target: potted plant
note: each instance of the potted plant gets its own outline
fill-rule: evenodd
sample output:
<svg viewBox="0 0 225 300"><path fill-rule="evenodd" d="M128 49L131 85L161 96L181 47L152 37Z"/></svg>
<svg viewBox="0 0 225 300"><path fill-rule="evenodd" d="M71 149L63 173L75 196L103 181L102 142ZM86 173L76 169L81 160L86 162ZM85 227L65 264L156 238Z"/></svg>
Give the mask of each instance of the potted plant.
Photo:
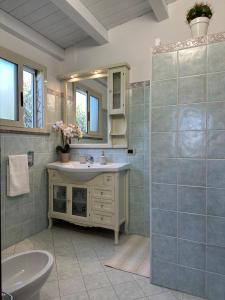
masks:
<svg viewBox="0 0 225 300"><path fill-rule="evenodd" d="M63 123L63 121L57 121L52 127L57 131L61 133L61 137L62 145L58 145L56 148L56 152L60 154L60 161L64 163L69 161L70 159L70 148L71 138L76 137L78 138L78 140L83 137L83 134L79 127L79 126L71 124L68 125L68 126Z"/></svg>
<svg viewBox="0 0 225 300"><path fill-rule="evenodd" d="M200 2L202 3L196 3L187 13L186 17L187 21L190 26L193 38L206 35L208 30L209 22L212 17L213 13L211 7L206 3Z"/></svg>

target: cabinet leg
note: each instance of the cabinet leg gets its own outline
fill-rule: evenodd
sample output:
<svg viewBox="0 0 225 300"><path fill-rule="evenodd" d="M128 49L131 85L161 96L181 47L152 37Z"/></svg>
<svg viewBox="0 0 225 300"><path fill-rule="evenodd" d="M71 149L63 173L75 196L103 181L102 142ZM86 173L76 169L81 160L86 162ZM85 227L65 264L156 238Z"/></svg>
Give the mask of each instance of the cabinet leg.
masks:
<svg viewBox="0 0 225 300"><path fill-rule="evenodd" d="M53 224L52 219L52 218L49 217L48 220L49 218L49 224L48 228L51 229L52 227L52 222Z"/></svg>
<svg viewBox="0 0 225 300"><path fill-rule="evenodd" d="M118 245L119 241L119 231L115 230L114 233L114 244L117 245Z"/></svg>

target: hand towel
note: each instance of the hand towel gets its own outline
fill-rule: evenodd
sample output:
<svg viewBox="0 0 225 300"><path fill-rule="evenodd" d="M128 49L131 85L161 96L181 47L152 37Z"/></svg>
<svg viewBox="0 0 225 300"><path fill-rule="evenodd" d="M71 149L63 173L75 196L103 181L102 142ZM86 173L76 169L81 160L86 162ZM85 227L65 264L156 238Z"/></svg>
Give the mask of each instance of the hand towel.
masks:
<svg viewBox="0 0 225 300"><path fill-rule="evenodd" d="M9 163L7 171L7 195L11 197L14 197L20 195L25 194L30 192L29 180L28 159L27 155L9 155Z"/></svg>

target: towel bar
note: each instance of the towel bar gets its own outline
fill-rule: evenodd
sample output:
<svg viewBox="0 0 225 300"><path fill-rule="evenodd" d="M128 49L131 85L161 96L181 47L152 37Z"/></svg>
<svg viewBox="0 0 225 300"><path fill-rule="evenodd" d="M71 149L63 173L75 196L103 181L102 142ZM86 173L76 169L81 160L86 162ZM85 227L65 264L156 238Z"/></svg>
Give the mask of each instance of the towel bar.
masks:
<svg viewBox="0 0 225 300"><path fill-rule="evenodd" d="M28 167L32 167L34 164L34 152L33 151L29 151L27 152L28 160ZM7 159L7 164L9 164L9 159Z"/></svg>

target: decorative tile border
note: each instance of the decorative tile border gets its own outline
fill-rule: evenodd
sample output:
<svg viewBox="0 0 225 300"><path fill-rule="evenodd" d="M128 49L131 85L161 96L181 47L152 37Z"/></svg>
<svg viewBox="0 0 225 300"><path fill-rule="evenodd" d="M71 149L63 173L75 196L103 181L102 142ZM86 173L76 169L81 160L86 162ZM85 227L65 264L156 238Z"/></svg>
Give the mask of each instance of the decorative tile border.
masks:
<svg viewBox="0 0 225 300"><path fill-rule="evenodd" d="M225 32L223 32L221 33L211 34L193 39L186 40L184 41L171 43L166 45L158 46L153 48L153 54L157 54L171 52L189 48L194 47L210 44L215 43L221 42L225 41Z"/></svg>
<svg viewBox="0 0 225 300"><path fill-rule="evenodd" d="M129 83L128 85L128 89L139 88L143 87L150 86L150 81L148 80L144 81Z"/></svg>

